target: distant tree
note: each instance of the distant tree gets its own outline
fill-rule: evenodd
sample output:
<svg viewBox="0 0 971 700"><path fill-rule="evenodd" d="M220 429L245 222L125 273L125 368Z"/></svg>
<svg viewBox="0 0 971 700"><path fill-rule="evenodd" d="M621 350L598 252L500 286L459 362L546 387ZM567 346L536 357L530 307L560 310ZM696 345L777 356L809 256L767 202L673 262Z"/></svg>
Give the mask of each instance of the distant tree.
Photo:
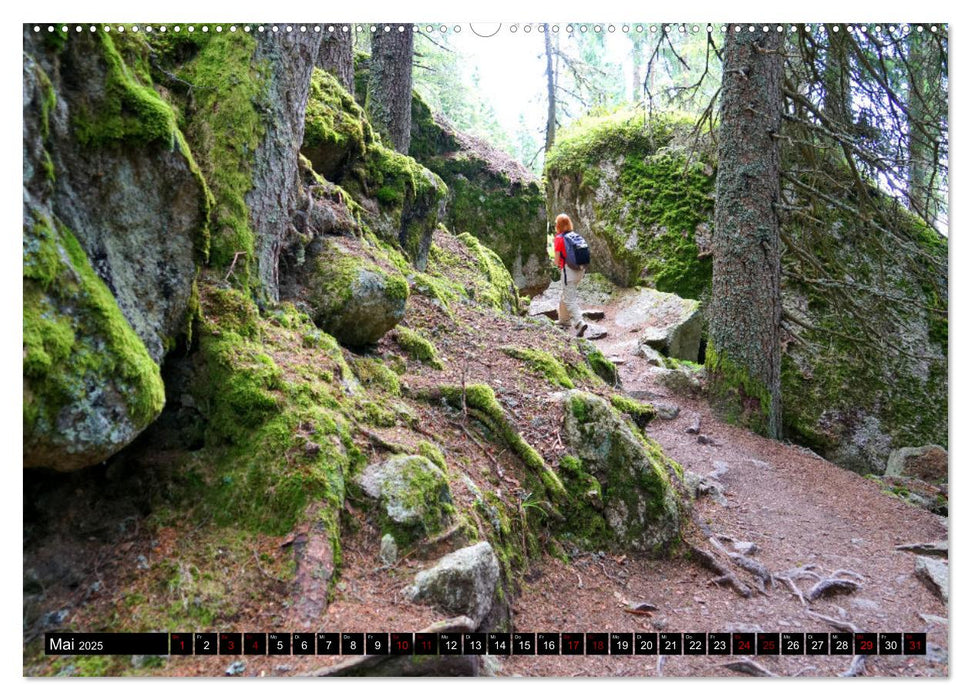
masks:
<svg viewBox="0 0 971 700"><path fill-rule="evenodd" d="M371 38L371 55L366 104L366 109L373 125L394 149L402 153L407 153L410 145L411 129L412 73L414 34L411 24L378 25Z"/></svg>
<svg viewBox="0 0 971 700"><path fill-rule="evenodd" d="M316 60L316 66L335 75L347 91L352 94L354 93L354 65L353 34L349 25L329 25L334 27L334 32L324 32Z"/></svg>
<svg viewBox="0 0 971 700"><path fill-rule="evenodd" d="M556 76L554 70L554 50L548 24L544 33L544 41L546 64L547 94L547 118L545 142L545 152L549 152L555 142L556 124L556 104L557 100L556 87Z"/></svg>
<svg viewBox="0 0 971 700"><path fill-rule="evenodd" d="M781 273L779 223L776 207L780 202L780 157L778 137L783 115L783 62L781 33L769 32L731 31L725 41L713 249L713 274L707 361L712 404L717 412L739 420L773 438L781 438Z"/></svg>

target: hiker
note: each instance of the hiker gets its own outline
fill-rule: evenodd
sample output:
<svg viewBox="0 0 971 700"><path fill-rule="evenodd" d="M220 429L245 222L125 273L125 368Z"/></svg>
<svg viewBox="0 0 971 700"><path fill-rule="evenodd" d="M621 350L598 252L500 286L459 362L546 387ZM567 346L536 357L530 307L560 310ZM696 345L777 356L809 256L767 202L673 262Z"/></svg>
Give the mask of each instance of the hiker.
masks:
<svg viewBox="0 0 971 700"><path fill-rule="evenodd" d="M560 214L555 219L556 234L554 241L554 250L559 268L562 272L564 283L558 310L558 322L561 328L572 328L578 337L582 337L588 326L583 320L577 298L578 286L583 277L590 259L589 250L584 239L573 231L573 223L568 215Z"/></svg>

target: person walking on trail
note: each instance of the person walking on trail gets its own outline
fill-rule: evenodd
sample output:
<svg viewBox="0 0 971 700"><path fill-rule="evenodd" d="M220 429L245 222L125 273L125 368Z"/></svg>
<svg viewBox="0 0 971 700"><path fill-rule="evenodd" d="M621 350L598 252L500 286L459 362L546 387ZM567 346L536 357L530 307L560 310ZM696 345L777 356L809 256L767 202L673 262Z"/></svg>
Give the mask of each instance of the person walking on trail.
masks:
<svg viewBox="0 0 971 700"><path fill-rule="evenodd" d="M583 238L573 231L573 223L568 215L560 214L555 219L556 235L554 239L554 250L558 266L562 272L563 288L558 309L558 322L561 328L572 328L580 338L587 329L587 324L583 321L577 298L578 286L584 275L589 258L589 251ZM578 252L577 245L582 248Z"/></svg>

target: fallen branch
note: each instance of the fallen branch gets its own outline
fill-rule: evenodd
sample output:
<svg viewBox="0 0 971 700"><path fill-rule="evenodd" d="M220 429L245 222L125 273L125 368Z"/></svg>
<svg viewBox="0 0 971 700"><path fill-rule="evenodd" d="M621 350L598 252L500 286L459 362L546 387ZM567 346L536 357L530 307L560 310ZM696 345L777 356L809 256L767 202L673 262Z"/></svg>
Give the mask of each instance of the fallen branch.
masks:
<svg viewBox="0 0 971 700"><path fill-rule="evenodd" d="M227 283L234 270L235 265L239 257L246 255L246 251L236 251L228 271L223 281Z"/></svg>

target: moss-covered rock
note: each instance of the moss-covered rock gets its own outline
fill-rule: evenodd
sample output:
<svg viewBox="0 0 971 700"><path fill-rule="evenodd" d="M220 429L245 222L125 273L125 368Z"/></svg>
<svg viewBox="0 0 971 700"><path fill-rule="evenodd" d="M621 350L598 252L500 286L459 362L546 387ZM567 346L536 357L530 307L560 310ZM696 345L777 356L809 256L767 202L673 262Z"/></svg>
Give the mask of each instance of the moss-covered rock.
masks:
<svg viewBox="0 0 971 700"><path fill-rule="evenodd" d="M671 481L681 479L681 467L667 457L656 442L641 435L604 399L586 392L572 391L565 394L563 435L569 454L560 462L563 479L570 494L563 531L589 547L622 547L658 554L666 552L679 541L682 518L678 493Z"/></svg>
<svg viewBox="0 0 971 700"><path fill-rule="evenodd" d="M360 250L353 251L345 245L336 241L326 241L316 258L307 279L307 301L312 309L315 322L323 329L336 337L341 344L351 347L359 347L373 344L403 319L408 295L408 284L404 278L394 272L384 269L363 257Z"/></svg>
<svg viewBox="0 0 971 700"><path fill-rule="evenodd" d="M234 525L247 531L283 535L304 519L319 524L339 562L339 513L343 504L345 477L362 459L353 443L345 412L353 408L347 383L354 378L334 338L316 330L308 317L289 306L280 309L288 320L284 325L262 319L251 299L238 290L204 287L201 292L203 322L199 332L200 354L191 393L206 425L205 445L187 464L184 479L186 507L194 516L221 526ZM319 341L307 349L299 340L313 330L319 334Z"/></svg>
<svg viewBox="0 0 971 700"><path fill-rule="evenodd" d="M23 274L23 467L46 467L62 471L73 470L101 462L132 441L161 412L165 399L159 368L122 313L110 291L95 272L78 242L68 229L35 210L25 210Z"/></svg>
<svg viewBox="0 0 971 700"><path fill-rule="evenodd" d="M385 146L375 134L364 112L354 98L329 74L317 69L312 78L307 113L307 124L302 151L319 174L346 190L361 206L361 218L378 237L401 247L417 270L425 270L432 235L444 213L447 187L438 176L411 158Z"/></svg>
<svg viewBox="0 0 971 700"><path fill-rule="evenodd" d="M56 219L70 230L155 362L159 363L187 327L196 270L208 252L211 194L182 132L177 127L176 113L155 89L149 71L149 48L138 36L112 35L100 31L71 37L60 52L50 52L32 31L25 37L24 104L24 204L40 212L41 218Z"/></svg>
<svg viewBox="0 0 971 700"><path fill-rule="evenodd" d="M547 252L547 219L541 183L522 165L483 141L458 130L439 114L433 114L425 102L415 93L412 102L412 136L409 155L440 176L450 190L444 221L451 230L469 232L496 253L509 271L519 291L528 295L540 294L550 283L550 264Z"/></svg>
<svg viewBox="0 0 971 700"><path fill-rule="evenodd" d="M396 338L399 345L404 351L414 359L436 369L443 369L444 366L438 355L438 351L433 343L415 330L405 327L397 327Z"/></svg>
<svg viewBox="0 0 971 700"><path fill-rule="evenodd" d="M382 528L393 535L399 545L408 543L418 537L436 533L446 525L454 511L453 500L447 477L441 468L424 456L416 455L396 455L385 461L369 465L358 478L358 482L366 495L380 503Z"/></svg>
<svg viewBox="0 0 971 700"><path fill-rule="evenodd" d="M500 350L511 357L525 362L531 371L546 378L551 384L570 389L574 389L574 384L569 375L565 366L549 352L530 348L523 348L512 346L503 346Z"/></svg>
<svg viewBox="0 0 971 700"><path fill-rule="evenodd" d="M577 231L584 235L591 249L591 271L600 272L624 287L643 282L684 297L698 299L710 287L711 265L709 254L710 222L713 213L714 159L704 149L689 157L690 133L695 119L688 115L666 115L647 123L643 113L619 112L611 115L580 120L561 132L546 159L545 172L548 212L570 214Z"/></svg>

